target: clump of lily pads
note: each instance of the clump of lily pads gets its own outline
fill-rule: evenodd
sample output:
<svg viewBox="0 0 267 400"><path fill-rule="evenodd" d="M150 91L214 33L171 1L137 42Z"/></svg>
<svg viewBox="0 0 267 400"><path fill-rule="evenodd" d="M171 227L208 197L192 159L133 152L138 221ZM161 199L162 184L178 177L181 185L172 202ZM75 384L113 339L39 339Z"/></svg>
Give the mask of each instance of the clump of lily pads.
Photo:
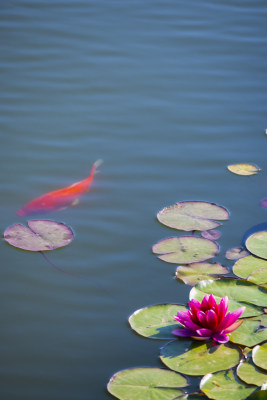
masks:
<svg viewBox="0 0 267 400"><path fill-rule="evenodd" d="M215 241L221 236L211 231L220 224L218 220L228 220L229 214L226 209L213 203L201 202L181 202L173 206L165 208L158 213L158 218L161 223L177 230L192 231L192 235L171 237L160 241L153 246L153 251L163 262L180 264L176 270L176 278L191 286L189 308L184 305L169 303L158 304L145 307L134 312L129 318L129 324L134 331L145 338L170 341L161 348L160 359L165 368L133 368L118 372L108 382L108 391L120 400L172 400L176 399L191 400L210 398L220 400L265 399L267 392L267 273L267 229L256 232L249 232L244 241L243 247L229 249L226 253L227 260L236 260L232 270L234 277L226 278L229 270L216 262L212 264L206 261L218 254L219 246ZM189 384L189 376L199 377L199 392L184 390ZM202 237L196 236L198 230Z"/></svg>

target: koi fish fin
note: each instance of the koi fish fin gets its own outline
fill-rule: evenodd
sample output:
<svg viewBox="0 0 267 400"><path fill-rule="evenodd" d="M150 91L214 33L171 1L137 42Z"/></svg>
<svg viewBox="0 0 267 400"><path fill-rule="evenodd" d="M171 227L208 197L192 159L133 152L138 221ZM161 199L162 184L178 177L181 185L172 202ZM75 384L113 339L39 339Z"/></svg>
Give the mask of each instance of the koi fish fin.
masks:
<svg viewBox="0 0 267 400"><path fill-rule="evenodd" d="M101 159L99 159L94 163L92 168L94 169L94 173L97 173L98 172L97 169L103 162L103 160Z"/></svg>
<svg viewBox="0 0 267 400"><path fill-rule="evenodd" d="M80 201L79 200L77 197L71 204L68 205L70 206L74 206L78 205Z"/></svg>

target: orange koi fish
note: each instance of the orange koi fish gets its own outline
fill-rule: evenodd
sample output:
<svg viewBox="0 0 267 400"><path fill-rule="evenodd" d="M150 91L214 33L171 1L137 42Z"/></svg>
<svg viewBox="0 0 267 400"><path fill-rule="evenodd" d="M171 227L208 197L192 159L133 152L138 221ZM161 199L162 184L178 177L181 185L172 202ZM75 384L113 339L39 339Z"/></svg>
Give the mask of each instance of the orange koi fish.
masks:
<svg viewBox="0 0 267 400"><path fill-rule="evenodd" d="M20 216L24 216L34 214L39 214L63 209L67 207L76 205L79 201L79 197L88 191L92 183L94 175L96 168L100 165L102 161L98 159L93 165L89 177L79 182L77 182L65 188L50 192L39 197L31 201L19 210L16 214Z"/></svg>

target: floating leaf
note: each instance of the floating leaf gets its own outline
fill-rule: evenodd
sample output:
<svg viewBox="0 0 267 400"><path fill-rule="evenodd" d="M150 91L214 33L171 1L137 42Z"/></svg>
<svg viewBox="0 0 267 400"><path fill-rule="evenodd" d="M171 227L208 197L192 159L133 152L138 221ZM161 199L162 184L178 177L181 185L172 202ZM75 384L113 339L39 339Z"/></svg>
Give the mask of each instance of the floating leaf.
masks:
<svg viewBox="0 0 267 400"><path fill-rule="evenodd" d="M265 199L261 200L260 204L263 208L267 208L267 198L263 198Z"/></svg>
<svg viewBox="0 0 267 400"><path fill-rule="evenodd" d="M232 248L228 250L227 249L225 256L227 259L232 260L240 259L249 255L249 254L251 254L242 248Z"/></svg>
<svg viewBox="0 0 267 400"><path fill-rule="evenodd" d="M264 222L253 226L247 230L246 231L244 234L241 242L243 247L245 246L245 243L248 237L257 232L263 231L267 231L267 222Z"/></svg>
<svg viewBox="0 0 267 400"><path fill-rule="evenodd" d="M267 283L267 267L262 267L264 268L261 268L252 272L248 277L247 280L256 284L261 285Z"/></svg>
<svg viewBox="0 0 267 400"><path fill-rule="evenodd" d="M240 381L234 374L232 370L228 371L223 371L212 374L209 374L203 377L200 383L200 388L204 394L208 397L212 399L221 400L245 400L252 393L256 390L255 386L248 386Z"/></svg>
<svg viewBox="0 0 267 400"><path fill-rule="evenodd" d="M178 311L183 310L187 310L185 306L174 304L159 304L143 308L136 311L129 317L129 322L132 329L142 336L147 337L154 339L172 339L175 337L172 333L173 329L177 328L177 323L174 318Z"/></svg>
<svg viewBox="0 0 267 400"><path fill-rule="evenodd" d="M163 224L169 227L181 230L188 231L198 230L199 231L209 230L215 228L221 224L213 220L226 220L229 218L229 214L227 210L223 207L212 203L200 201L182 201L184 202L179 202L172 206L162 209L157 215L158 220Z"/></svg>
<svg viewBox="0 0 267 400"><path fill-rule="evenodd" d="M265 344L258 345L252 349L252 357L253 361L257 366L266 370L267 370L267 342L263 343Z"/></svg>
<svg viewBox="0 0 267 400"><path fill-rule="evenodd" d="M74 236L73 232L70 227L62 223L50 220L30 220L28 223L29 228L21 224L15 224L7 228L4 233L4 238L10 245L24 250L33 251L44 251L51 250L68 245L73 240Z"/></svg>
<svg viewBox="0 0 267 400"><path fill-rule="evenodd" d="M177 388L184 387L188 385L186 378L175 372L157 368L147 368L134 368L121 371L113 375L109 382L107 387L109 392L116 397L122 400L172 400L185 393Z"/></svg>
<svg viewBox="0 0 267 400"><path fill-rule="evenodd" d="M192 263L206 260L215 256L219 250L219 246L214 242L210 240L202 238L191 236L183 236L181 237L174 237L162 240L153 246L153 252L157 254L163 254L158 257L162 260L170 263L183 264L188 264Z"/></svg>
<svg viewBox="0 0 267 400"><path fill-rule="evenodd" d="M242 278L246 278L250 275L255 271L262 268L267 267L267 261L253 256L248 256L241 259L240 259L234 264L233 269L234 274Z"/></svg>
<svg viewBox="0 0 267 400"><path fill-rule="evenodd" d="M266 371L258 369L253 363L251 359L249 357L247 360L240 363L237 369L237 374L239 378L248 384L259 386L263 385L267 380L267 376Z"/></svg>
<svg viewBox="0 0 267 400"><path fill-rule="evenodd" d="M239 344L249 347L252 347L266 340L267 340L267 329L261 326L261 320L251 319L244 319L241 325L234 331L229 334L230 341Z"/></svg>
<svg viewBox="0 0 267 400"><path fill-rule="evenodd" d="M190 290L190 300L194 298L201 301L206 294L213 294L217 302L224 296L228 296L229 300L229 311L232 312L236 309L242 306L247 307L241 317L246 317L259 315L263 313L262 309L255 306L266 306L267 290L256 285L250 282L234 279L225 279L202 281Z"/></svg>
<svg viewBox="0 0 267 400"><path fill-rule="evenodd" d="M202 237L208 239L212 240L216 240L220 238L221 237L221 233L219 231L215 230L211 230L207 231L202 231L201 234Z"/></svg>
<svg viewBox="0 0 267 400"><path fill-rule="evenodd" d="M232 165L228 165L227 167L229 171L236 174L245 176L252 175L253 175L259 172L261 170L254 164L234 164Z"/></svg>
<svg viewBox="0 0 267 400"><path fill-rule="evenodd" d="M267 231L261 231L255 233L248 237L245 243L247 249L253 254L264 259L267 259Z"/></svg>
<svg viewBox="0 0 267 400"><path fill-rule="evenodd" d="M212 341L206 342L200 342L189 340L175 340L170 342L161 349L161 360L169 369L189 375L204 375L208 373L231 368L238 364L241 358L242 354L239 348L228 343L226 344L215 345Z"/></svg>
<svg viewBox="0 0 267 400"><path fill-rule="evenodd" d="M176 275L177 279L181 279L185 283L193 286L202 280L206 280L209 279L214 280L219 278L219 274L227 274L229 273L228 269L217 263L212 264L205 262L193 263L187 266L178 266L176 271Z"/></svg>

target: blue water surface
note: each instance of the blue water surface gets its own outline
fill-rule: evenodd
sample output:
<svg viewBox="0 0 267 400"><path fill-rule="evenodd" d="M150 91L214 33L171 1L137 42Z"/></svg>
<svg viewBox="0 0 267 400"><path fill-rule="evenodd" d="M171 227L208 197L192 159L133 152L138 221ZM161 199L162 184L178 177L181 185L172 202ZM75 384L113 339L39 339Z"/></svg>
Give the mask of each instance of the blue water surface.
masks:
<svg viewBox="0 0 267 400"><path fill-rule="evenodd" d="M127 323L128 315L142 307L163 302L187 303L190 287L173 280L176 266L159 260L151 252L152 245L164 237L175 236L177 232L160 225L155 217L159 209L183 200L203 200L217 203L230 209L231 217L221 228L220 253L216 260L227 266L233 265L223 257L227 248L239 246L244 232L252 226L267 221L266 210L260 207L260 199L267 197L266 122L267 88L267 3L260 0L209 1L157 0L153 1L91 0L11 0L0 4L1 88L0 96L1 174L1 230L16 222L26 223L27 219L18 217L15 212L31 199L86 178L94 161L101 158L104 162L99 169L90 192L82 198L78 206L44 216L70 225L75 232L75 240L68 247L50 252L49 257L53 262L69 271L79 274L82 278L61 273L48 264L40 254L22 251L11 247L1 240L1 259L0 398L6 400L104 400L112 398L106 391L106 383L114 373L122 369L137 366L161 366L158 356L162 342L145 339L134 334ZM257 176L243 177L232 174L225 168L229 163L256 163L262 170Z"/></svg>

